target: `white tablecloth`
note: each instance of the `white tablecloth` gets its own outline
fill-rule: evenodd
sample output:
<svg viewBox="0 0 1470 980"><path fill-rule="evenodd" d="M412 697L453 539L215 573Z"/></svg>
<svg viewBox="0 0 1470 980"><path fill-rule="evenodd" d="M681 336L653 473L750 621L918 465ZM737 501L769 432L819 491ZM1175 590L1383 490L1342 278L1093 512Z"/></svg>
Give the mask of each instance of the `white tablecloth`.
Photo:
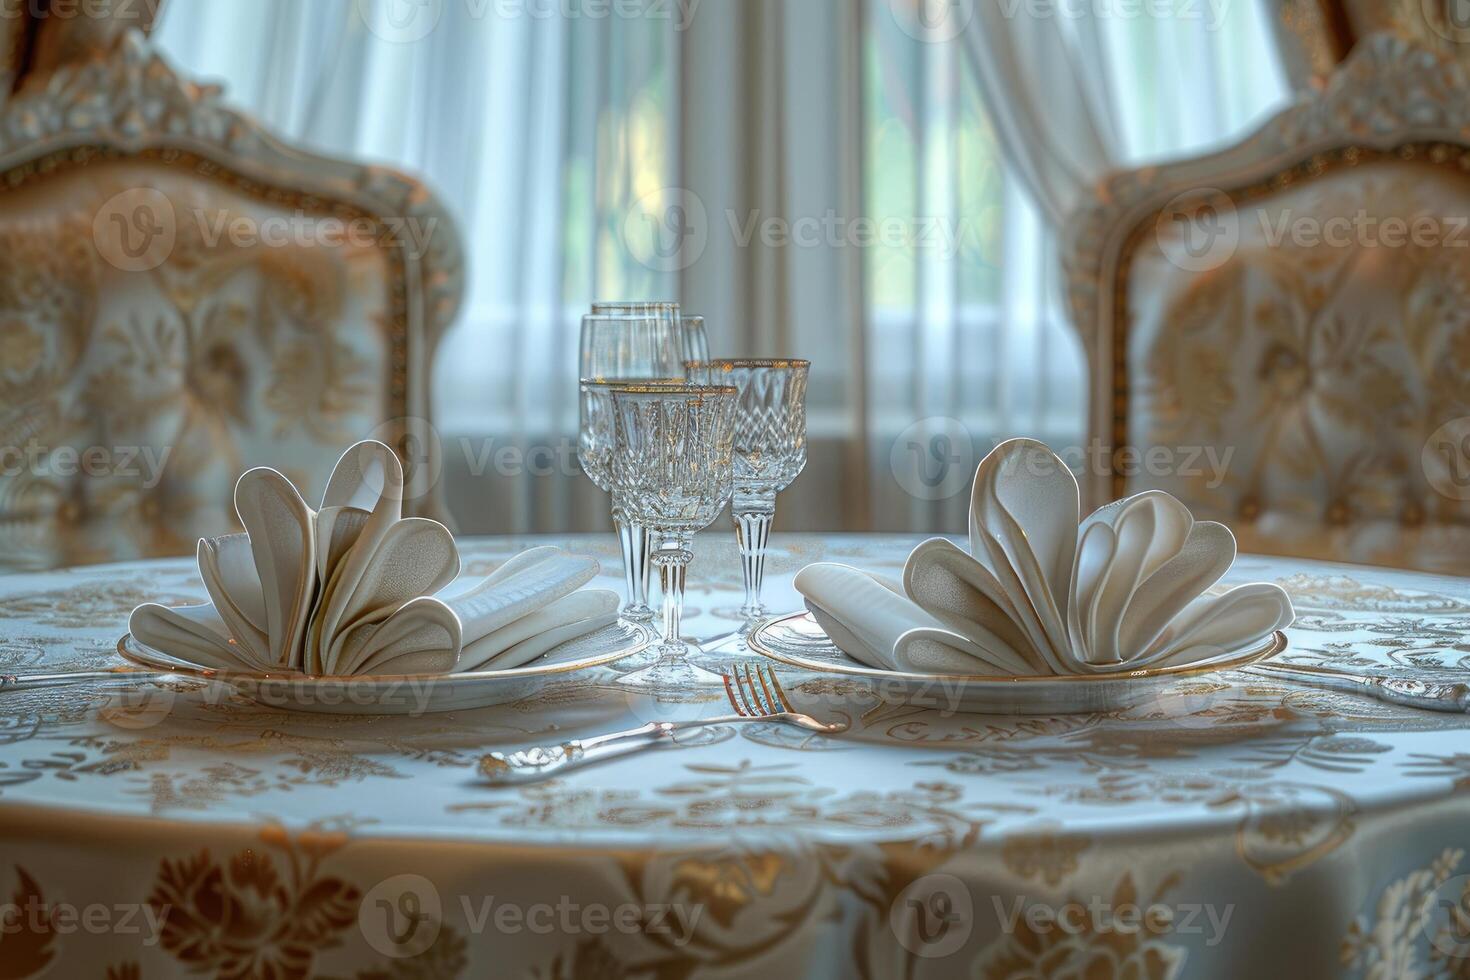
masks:
<svg viewBox="0 0 1470 980"><path fill-rule="evenodd" d="M284 715L235 699L181 691L161 713L88 687L0 695L0 904L0 978L205 975L232 977L979 977L1463 976L1470 968L1470 921L1456 916L1470 879L1470 717L1394 708L1374 701L1238 675L1199 681L1174 698L1109 715L1015 718L891 708L869 712L851 734L829 739L771 726L723 729L683 747L603 765L534 787L495 790L477 783L475 765L483 752L708 712L723 702L719 692L693 692L673 706L627 696L606 669L572 677L518 705L413 719ZM1470 581L1377 569L1242 557L1230 580L1275 580L1290 590L1299 610L1288 659L1343 667L1466 673L1470 665ZM93 669L115 664L114 646L137 602L204 598L190 561L178 559L0 579L0 674ZM790 577L813 559L896 571L914 538L791 535L777 537L767 595L774 609L799 609ZM702 535L690 581L688 634L705 638L731 630L740 582L732 539ZM466 541L467 564L481 572L540 539ZM555 541L602 559L609 587L618 587L617 553L611 537Z"/></svg>

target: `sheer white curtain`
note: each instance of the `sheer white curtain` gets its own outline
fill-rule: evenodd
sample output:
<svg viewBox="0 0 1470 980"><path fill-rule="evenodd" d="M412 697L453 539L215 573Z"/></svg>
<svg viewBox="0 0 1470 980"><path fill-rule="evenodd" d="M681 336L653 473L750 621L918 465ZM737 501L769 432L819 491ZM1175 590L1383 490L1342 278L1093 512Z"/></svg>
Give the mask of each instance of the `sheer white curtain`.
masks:
<svg viewBox="0 0 1470 980"><path fill-rule="evenodd" d="M965 468L999 438L1025 433L1067 445L1082 439L1085 372L1061 310L1052 245L1056 225L1104 169L1195 150L1238 135L1287 94L1260 3L1179 4L1177 15L1156 16L1160 5L1034 3L1023 0L708 0L695 4L455 0L168 0L154 38L192 76L224 80L231 98L286 135L326 151L392 163L425 176L461 218L472 282L465 315L443 348L436 376L436 419L446 444L448 497L466 531L560 530L601 525L603 504L566 456L576 437L575 350L579 316L592 299L676 297L709 317L715 353L809 356L813 361L811 467L782 503L784 525L948 531L963 527Z"/></svg>

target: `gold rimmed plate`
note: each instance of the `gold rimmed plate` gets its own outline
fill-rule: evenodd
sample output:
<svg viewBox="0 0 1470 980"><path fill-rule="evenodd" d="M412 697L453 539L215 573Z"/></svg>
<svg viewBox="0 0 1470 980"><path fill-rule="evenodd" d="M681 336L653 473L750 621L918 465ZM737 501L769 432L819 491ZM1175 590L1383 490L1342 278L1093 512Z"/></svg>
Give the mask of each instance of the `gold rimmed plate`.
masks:
<svg viewBox="0 0 1470 980"><path fill-rule="evenodd" d="M506 670L396 676L367 675L338 677L319 677L293 673L228 672L203 668L143 644L128 632L117 642L118 653L131 663L156 671L225 684L248 699L273 708L316 713L370 715L416 715L487 707L514 702L539 692L545 685L575 672L605 665L646 650L658 637L648 626L622 620L601 630L560 645L526 666Z"/></svg>
<svg viewBox="0 0 1470 980"><path fill-rule="evenodd" d="M871 668L845 653L832 642L808 612L800 612L772 619L755 628L748 636L749 649L777 663L856 683L871 696L889 704L911 704L972 713L1044 715L1105 712L1126 709L1153 700L1166 698L1182 685L1260 663L1280 654L1287 648L1287 636L1278 630L1264 642L1242 650L1226 650L1200 664L1099 675L1019 676L908 673Z"/></svg>

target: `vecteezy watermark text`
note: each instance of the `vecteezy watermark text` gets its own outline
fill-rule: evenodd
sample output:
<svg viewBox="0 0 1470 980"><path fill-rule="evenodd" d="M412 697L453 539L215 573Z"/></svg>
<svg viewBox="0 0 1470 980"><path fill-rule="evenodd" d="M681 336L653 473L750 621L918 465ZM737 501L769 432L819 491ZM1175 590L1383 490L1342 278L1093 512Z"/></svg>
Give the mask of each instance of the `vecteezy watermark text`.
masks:
<svg viewBox="0 0 1470 980"><path fill-rule="evenodd" d="M1223 940L1234 911L1234 904L1219 906L1209 903L1119 903L1094 895L1085 902L1075 900L1056 905L1043 902L1028 902L1024 895L1007 900L992 895L991 904L1002 930L1008 934L1014 933L1023 921L1029 931L1035 934L1060 933L1068 935L1136 935L1141 933L1202 936L1205 947L1215 947Z"/></svg>
<svg viewBox="0 0 1470 980"><path fill-rule="evenodd" d="M1425 211L1404 215L1373 215L1364 208L1350 214L1328 216L1298 215L1286 209L1273 217L1263 210L1259 214L1263 241L1270 247L1278 247L1288 243L1297 247L1312 248L1323 246L1331 248L1470 248L1470 216L1441 215Z"/></svg>
<svg viewBox="0 0 1470 980"><path fill-rule="evenodd" d="M906 493L923 500L944 500L970 489L978 454L970 430L960 420L947 417L931 417L915 421L896 437L890 450L890 467L896 481ZM1197 481L1207 489L1217 489L1224 483L1237 448L1233 446L1197 445L1109 446L1096 439L1084 445L1061 446L1054 452L1077 478L1115 475L1130 479L1148 478L1153 480L1175 478ZM1055 465L1048 456L1023 454L1008 465L1025 467L1029 476L1048 476Z"/></svg>
<svg viewBox="0 0 1470 980"><path fill-rule="evenodd" d="M662 903L607 903L579 901L565 895L543 902L504 901L493 895L459 895L458 912L469 934L595 936L615 934L655 936L676 947L686 946L693 938L706 907L702 904ZM377 952L394 959L416 957L434 944L441 930L446 908L442 895L432 881L418 874L402 874L382 881L365 894L359 906L358 923L365 939Z"/></svg>
<svg viewBox="0 0 1470 980"><path fill-rule="evenodd" d="M1004 935L1013 935L1024 929L1035 937L1056 934L1065 936L1150 935L1201 936L1204 946L1213 948L1223 941L1234 912L1234 905L1154 901L1146 903L1120 902L1097 895L1054 903L1017 895L1007 897L990 895L988 905L996 926ZM930 874L913 881L890 906L889 924L900 944L919 957L929 959L942 958L958 953L968 942L987 903L977 899L966 882L950 874Z"/></svg>
<svg viewBox="0 0 1470 980"><path fill-rule="evenodd" d="M479 477L489 474L492 470L496 475L508 477L527 475L538 477L561 476L577 476L581 471L577 458L577 444L569 438L563 438L551 444L522 445L515 443L502 443L495 437L475 439L460 436L458 443L470 476Z"/></svg>
<svg viewBox="0 0 1470 980"><path fill-rule="evenodd" d="M129 903L114 904L94 903L83 905L47 902L33 895L20 902L0 903L0 937L24 933L32 935L52 934L60 936L79 934L125 936L142 936L142 946L153 947L161 941L163 927L172 907Z"/></svg>
<svg viewBox="0 0 1470 980"><path fill-rule="evenodd" d="M1177 267L1190 272L1210 272L1227 264L1247 240L1271 249L1389 249L1456 250L1470 249L1470 215L1446 214L1423 208L1406 208L1400 213L1375 213L1364 207L1335 214L1304 213L1285 208L1258 207L1242 211L1225 191L1208 187L1190 190L1178 195L1162 208L1155 224L1156 239L1165 257ZM1256 224L1253 236L1248 234L1252 221Z"/></svg>
<svg viewBox="0 0 1470 980"><path fill-rule="evenodd" d="M564 21L643 20L672 22L674 31L684 32L690 28L703 0L357 0L356 7L360 18L371 34L390 43L408 44L423 40L440 25L450 3L461 3L463 18L473 21L495 18L501 20L560 20Z"/></svg>
<svg viewBox="0 0 1470 980"><path fill-rule="evenodd" d="M125 272L143 272L158 268L171 257L184 231L192 223L195 239L210 250L226 245L242 249L265 248L390 248L403 250L410 258L421 259L429 254L438 226L437 216L401 215L366 216L362 215L312 214L302 210L262 217L243 215L225 208L181 208L159 190L144 187L125 190L104 201L93 218L93 240L100 255L114 267Z"/></svg>
<svg viewBox="0 0 1470 980"><path fill-rule="evenodd" d="M683 946L690 941L704 911L704 906L663 903L646 904L624 903L616 905L577 902L563 895L554 903L518 903L499 901L493 895L479 898L461 897L462 912L472 934L478 935L491 930L501 934L565 935L640 934L666 936L676 946Z"/></svg>
<svg viewBox="0 0 1470 980"><path fill-rule="evenodd" d="M153 22L163 0L0 0L0 19L16 19L24 17L39 21L47 19L66 20L82 19L107 20L114 22Z"/></svg>
<svg viewBox="0 0 1470 980"><path fill-rule="evenodd" d="M406 247L412 256L423 257L437 225L437 219L431 216L426 218L389 216L384 218L317 216L300 211L257 219L239 215L224 209L195 209L190 212L199 226L201 238L206 246L213 248L226 241L237 247L245 248L261 246L274 248L291 247Z"/></svg>
<svg viewBox="0 0 1470 980"><path fill-rule="evenodd" d="M1202 22L1207 30L1216 31L1224 26L1232 0L997 0L1002 16L1008 19L1026 17L1034 19L1107 20L1135 21L1140 20Z"/></svg>
<svg viewBox="0 0 1470 980"><path fill-rule="evenodd" d="M734 247L741 250L757 246L769 249L901 249L952 262L963 254L994 265L986 251L992 243L983 217L927 215L849 216L832 209L810 214L774 214L757 209L727 209L713 220L701 197L686 189L671 186L646 193L628 207L622 226L623 243L630 254L645 267L658 272L682 271L693 266L704 256L713 234L727 235Z"/></svg>
<svg viewBox="0 0 1470 980"><path fill-rule="evenodd" d="M905 248L931 251L947 259L956 258L966 242L980 241L981 233L978 222L965 218L926 217L844 218L831 208L823 214L795 217L764 215L756 208L741 214L733 210L726 211L726 220L733 240L739 248L748 248L756 239L767 248Z"/></svg>
<svg viewBox="0 0 1470 980"><path fill-rule="evenodd" d="M96 446L79 447L68 445L50 446L33 439L23 446L0 446L0 476L13 477L26 473L34 476L66 479L81 475L96 478L119 477L138 480L144 489L154 489L161 480L172 446Z"/></svg>

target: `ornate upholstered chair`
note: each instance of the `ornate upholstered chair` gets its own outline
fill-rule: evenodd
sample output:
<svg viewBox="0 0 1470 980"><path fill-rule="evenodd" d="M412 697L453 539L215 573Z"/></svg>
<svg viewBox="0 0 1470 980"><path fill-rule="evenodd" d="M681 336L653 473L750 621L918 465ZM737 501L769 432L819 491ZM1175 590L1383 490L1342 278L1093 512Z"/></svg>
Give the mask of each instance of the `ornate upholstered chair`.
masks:
<svg viewBox="0 0 1470 980"><path fill-rule="evenodd" d="M1088 352L1093 385L1089 427L1109 464L1089 477L1093 505L1153 486L1169 490L1205 516L1229 523L1245 550L1470 573L1470 478L1463 455L1470 446L1470 100L1466 68L1395 36L1365 38L1322 90L1305 96L1240 144L1210 156L1112 176L1073 226L1066 256L1071 310Z"/></svg>
<svg viewBox="0 0 1470 980"><path fill-rule="evenodd" d="M421 183L393 171L323 158L286 145L225 104L218 89L184 81L131 29L99 51L72 37L39 46L34 58L60 62L26 78L0 112L0 459L0 567L27 568L191 552L198 537L233 528L232 488L238 473L257 464L281 468L315 504L339 453L358 438L377 437L398 448L415 482L409 512L441 517L433 449L415 420L429 420L428 375L435 344L455 314L463 287L459 243L451 218Z"/></svg>

